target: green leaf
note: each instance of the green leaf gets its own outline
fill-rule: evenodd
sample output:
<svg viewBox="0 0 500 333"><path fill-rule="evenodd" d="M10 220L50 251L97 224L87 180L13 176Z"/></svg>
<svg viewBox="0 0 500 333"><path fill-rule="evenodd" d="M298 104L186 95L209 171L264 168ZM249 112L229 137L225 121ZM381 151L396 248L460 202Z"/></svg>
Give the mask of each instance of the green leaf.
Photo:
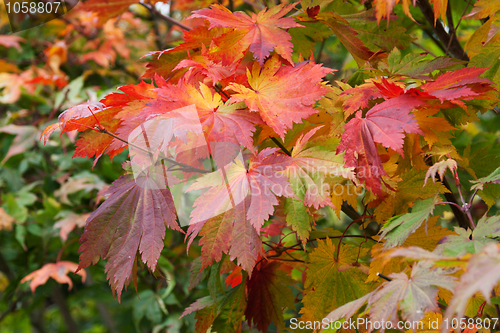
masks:
<svg viewBox="0 0 500 333"><path fill-rule="evenodd" d="M222 267L222 261L216 263L210 267L210 273L208 281L208 288L210 295L214 301L216 300L218 295L220 294L224 294L224 290L222 286L220 275L221 265Z"/></svg>
<svg viewBox="0 0 500 333"><path fill-rule="evenodd" d="M188 291L190 291L196 287L201 281L205 279L208 274L209 268L206 268L202 269L201 257L196 257L191 264Z"/></svg>
<svg viewBox="0 0 500 333"><path fill-rule="evenodd" d="M295 283L281 268L279 262L270 261L263 261L253 270L251 278L247 281L248 299L248 304L245 312L245 316L249 324L254 324L262 332L266 332L270 323L273 322L280 330L284 330L284 320L283 313L284 308L295 309L294 302L295 298L291 290L288 286Z"/></svg>
<svg viewBox="0 0 500 333"><path fill-rule="evenodd" d="M415 231L419 228L422 223L426 222L432 213L436 204L440 201L437 195L434 197L419 201L414 206L411 213L409 213L391 218L383 227L380 239L387 238L384 247L387 248L402 245L407 238Z"/></svg>
<svg viewBox="0 0 500 333"><path fill-rule="evenodd" d="M298 237L304 242L308 240L309 234L311 230L312 216L308 213L307 208L301 201L294 198L285 198L285 207L286 219L287 225L291 227L295 232L296 230Z"/></svg>
<svg viewBox="0 0 500 333"><path fill-rule="evenodd" d="M165 308L165 305L161 306L159 301L163 302L156 293L151 290L146 290L138 294L138 298L134 301L133 310L133 314L136 325L138 327L140 321L144 316L151 321L156 324L161 322L163 312L161 307Z"/></svg>
<svg viewBox="0 0 500 333"><path fill-rule="evenodd" d="M387 24L378 24L374 19L374 10L369 10L358 14L350 15L344 15L343 17L348 21L350 26L358 33L357 37L371 50L375 52L380 50L389 51L396 47L400 49L407 49L414 39L401 24L401 20L391 21Z"/></svg>
<svg viewBox="0 0 500 333"><path fill-rule="evenodd" d="M220 309L219 314L213 323L212 330L215 332L240 332L244 314L246 307L246 293L245 295L246 285L242 283L236 287L233 288L225 295L220 304Z"/></svg>
<svg viewBox="0 0 500 333"><path fill-rule="evenodd" d="M485 245L492 243L497 243L497 240L492 239L500 236L500 214L489 218L485 215L477 223L476 227L472 232L470 229L466 230L459 227L455 227L456 235L450 235L443 238L438 246L436 247L435 252L451 257L463 255L467 253L478 253L482 251Z"/></svg>
<svg viewBox="0 0 500 333"><path fill-rule="evenodd" d="M476 185L471 186L471 190L475 190L478 189L482 190L483 189L483 185L489 183L500 184L500 167L499 167L489 175L476 180L471 180L470 182Z"/></svg>

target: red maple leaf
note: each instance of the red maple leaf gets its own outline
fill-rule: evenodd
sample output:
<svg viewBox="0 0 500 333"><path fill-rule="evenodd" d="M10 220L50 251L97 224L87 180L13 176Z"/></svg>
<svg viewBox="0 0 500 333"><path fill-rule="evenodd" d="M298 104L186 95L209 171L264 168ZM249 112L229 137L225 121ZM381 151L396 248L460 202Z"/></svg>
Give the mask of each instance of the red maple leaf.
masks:
<svg viewBox="0 0 500 333"><path fill-rule="evenodd" d="M262 69L257 63L253 66L252 71L247 72L249 87L239 84L231 83L226 89L235 91L237 93L231 96L230 101L244 101L250 111L259 112L264 121L283 138L287 129L292 128L293 123L299 123L304 119L317 112L312 106L315 102L328 92L328 88L321 82L322 78L333 71L311 62L301 62L292 67L282 65L277 56L274 56L268 60Z"/></svg>
<svg viewBox="0 0 500 333"><path fill-rule="evenodd" d="M135 179L129 175L125 175L116 180L106 193L110 197L95 211L89 217L83 234L80 239L81 244L79 252L81 252L79 270L96 263L100 259L108 260L105 267L112 290L117 292L119 301L123 288L131 281L135 259L138 250L142 259L152 271L154 271L163 246L163 239L165 235L165 227L181 231L177 224L175 210L171 193L162 182L167 182L161 170L154 170L149 174Z"/></svg>
<svg viewBox="0 0 500 333"><path fill-rule="evenodd" d="M411 133L423 134L419 128L415 119L410 113L411 109L426 103L423 99L404 94L386 101L377 105L367 112L366 117L362 118L362 114L359 110L353 119L346 124L345 131L337 148L337 153L345 151L344 161L346 167L356 167L357 174L359 179L366 182L367 187L371 189L377 194L382 194L381 189L380 177L386 174L382 167L381 161L376 148L375 142L380 143L384 146L393 149L404 157L403 146L404 132Z"/></svg>
<svg viewBox="0 0 500 333"><path fill-rule="evenodd" d="M209 219L232 209L249 197L250 202L246 217L258 233L264 223L274 211L274 207L278 204L277 196L293 196L285 176L278 172L285 170L290 158L281 154L276 154L277 149L267 148L251 158L248 170L237 158L232 164L225 168L225 177L222 170L200 177L189 189L189 191L210 187L207 191L195 200L194 209L191 214L191 224L205 221Z"/></svg>
<svg viewBox="0 0 500 333"><path fill-rule="evenodd" d="M432 96L439 99L442 104L445 100L450 101L454 104L464 107L465 105L462 100L469 100L473 98L478 98L483 93L493 89L490 85L492 82L488 79L479 77L486 69L470 67L472 68L464 68L454 71L448 72L439 76L434 82L428 82L421 86L422 90Z"/></svg>
<svg viewBox="0 0 500 333"><path fill-rule="evenodd" d="M282 17L294 8L296 4L284 5L276 6L270 9L265 9L251 17L242 12L237 12L233 13L222 5L215 4L208 9L202 9L194 12L189 18L202 18L210 21L210 28L219 27L225 27L234 28L234 31L228 33L230 39L241 48L242 55L247 50L251 51L262 67L265 60L273 49L280 55L289 62L292 63L291 56L293 44L291 42L291 37L289 33L282 30L294 27L303 27L292 18Z"/></svg>
<svg viewBox="0 0 500 333"><path fill-rule="evenodd" d="M275 261L262 261L255 269L253 275L248 281L247 285L248 295L248 301L245 316L249 324L254 323L259 331L266 332L269 325L272 321L280 329L284 329L283 308L287 307L293 310L294 306L294 297L292 291L286 286L295 283L281 268L279 263Z"/></svg>

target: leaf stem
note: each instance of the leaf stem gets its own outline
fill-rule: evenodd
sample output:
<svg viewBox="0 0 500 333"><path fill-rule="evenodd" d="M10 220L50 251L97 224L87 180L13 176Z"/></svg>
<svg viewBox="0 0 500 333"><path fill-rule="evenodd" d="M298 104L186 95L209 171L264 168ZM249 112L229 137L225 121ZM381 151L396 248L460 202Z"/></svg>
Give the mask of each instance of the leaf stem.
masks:
<svg viewBox="0 0 500 333"><path fill-rule="evenodd" d="M459 205L453 202L445 201L441 202L436 203L436 205L452 205L459 208L461 211L462 209L463 208Z"/></svg>
<svg viewBox="0 0 500 333"><path fill-rule="evenodd" d="M473 206L472 205L473 200L479 189L477 187L476 189L471 196L469 202L469 207Z"/></svg>
<svg viewBox="0 0 500 333"><path fill-rule="evenodd" d="M281 150L289 156L291 157L292 154L291 153L277 138L273 137L269 137Z"/></svg>
<svg viewBox="0 0 500 333"><path fill-rule="evenodd" d="M365 218L369 218L374 216L373 215L369 215L367 216L363 215L358 218L358 219L351 221L349 225L346 228L341 236L340 235L339 242L337 248L337 254L336 261L338 262L339 260L340 248L343 237L344 239L345 234L347 231L352 225L353 224L362 220ZM367 237L365 236L361 236L365 238Z"/></svg>

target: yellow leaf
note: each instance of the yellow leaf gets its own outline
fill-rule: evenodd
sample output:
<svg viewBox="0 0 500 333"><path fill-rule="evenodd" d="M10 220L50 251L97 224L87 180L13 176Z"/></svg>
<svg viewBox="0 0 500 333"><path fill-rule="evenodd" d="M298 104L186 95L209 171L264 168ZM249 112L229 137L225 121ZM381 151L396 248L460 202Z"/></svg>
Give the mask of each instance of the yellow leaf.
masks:
<svg viewBox="0 0 500 333"><path fill-rule="evenodd" d="M394 6L400 2L399 0L374 0L373 3L376 13L377 22L380 23L381 19L384 18L390 19L389 18ZM414 20L410 12L409 5L411 0L401 0L404 14L413 20Z"/></svg>
<svg viewBox="0 0 500 333"><path fill-rule="evenodd" d="M437 19L439 16L444 23L445 20L447 7L448 5L448 0L430 0L433 4L434 17L434 24L436 24Z"/></svg>
<svg viewBox="0 0 500 333"><path fill-rule="evenodd" d="M398 183L397 192L390 196L382 203L375 208L375 220L377 223L382 224L395 215L404 214L408 212L408 208L418 199L425 199L434 196L437 192L446 194L447 190L441 183L428 183L423 187L425 176L425 171L419 171L413 168L402 176L403 180Z"/></svg>
<svg viewBox="0 0 500 333"><path fill-rule="evenodd" d="M363 296L372 290L372 285L365 283L366 275L357 260L367 254L368 249L341 245L339 259L337 262L336 247L330 237L325 240L318 240L318 246L310 255L310 264L308 265L303 302L304 306L300 312L302 316L301 320L305 321L310 320L319 320L324 317L334 309Z"/></svg>
<svg viewBox="0 0 500 333"><path fill-rule="evenodd" d="M468 18L481 19L491 16L500 10L500 0L479 0L475 2L474 7L471 12L467 15L464 16L464 18Z"/></svg>
<svg viewBox="0 0 500 333"><path fill-rule="evenodd" d="M340 217L340 213L343 201L345 201L355 209L357 208L357 198L362 192L363 186L356 186L350 182L346 184L332 184L331 195L332 202L335 207L334 211L339 219Z"/></svg>
<svg viewBox="0 0 500 333"><path fill-rule="evenodd" d="M433 144L439 141L439 138L437 132L445 132L456 129L445 119L440 117L427 117L424 113L416 112L415 115L420 128L424 134L424 138L430 148L432 148Z"/></svg>
<svg viewBox="0 0 500 333"><path fill-rule="evenodd" d="M454 234L452 231L442 228L436 224L440 216L435 216L430 218L427 224L427 232L424 224L418 228L415 232L408 237L403 246L417 246L430 251L434 250L438 243L443 237ZM377 276L377 272L387 276L392 273L399 273L409 266L407 262L403 262L398 258L392 258L388 261L385 259L377 256L383 251L384 242L373 245L371 252L373 259L370 265L369 275L366 281L367 282L377 281L381 279Z"/></svg>

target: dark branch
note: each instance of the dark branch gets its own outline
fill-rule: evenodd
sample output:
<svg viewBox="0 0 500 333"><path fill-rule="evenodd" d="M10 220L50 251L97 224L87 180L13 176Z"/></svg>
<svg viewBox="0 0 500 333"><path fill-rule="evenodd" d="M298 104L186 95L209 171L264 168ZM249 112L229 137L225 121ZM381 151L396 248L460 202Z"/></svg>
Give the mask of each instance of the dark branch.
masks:
<svg viewBox="0 0 500 333"><path fill-rule="evenodd" d="M457 39L455 34L450 31L450 35L446 32L442 23L438 18L434 26L434 13L432 8L428 0L418 0L417 4L424 16L436 33L436 34L443 45L450 45L449 50L451 55L456 58L462 60L469 61L469 58L465 52ZM453 28L450 30L454 30Z"/></svg>

